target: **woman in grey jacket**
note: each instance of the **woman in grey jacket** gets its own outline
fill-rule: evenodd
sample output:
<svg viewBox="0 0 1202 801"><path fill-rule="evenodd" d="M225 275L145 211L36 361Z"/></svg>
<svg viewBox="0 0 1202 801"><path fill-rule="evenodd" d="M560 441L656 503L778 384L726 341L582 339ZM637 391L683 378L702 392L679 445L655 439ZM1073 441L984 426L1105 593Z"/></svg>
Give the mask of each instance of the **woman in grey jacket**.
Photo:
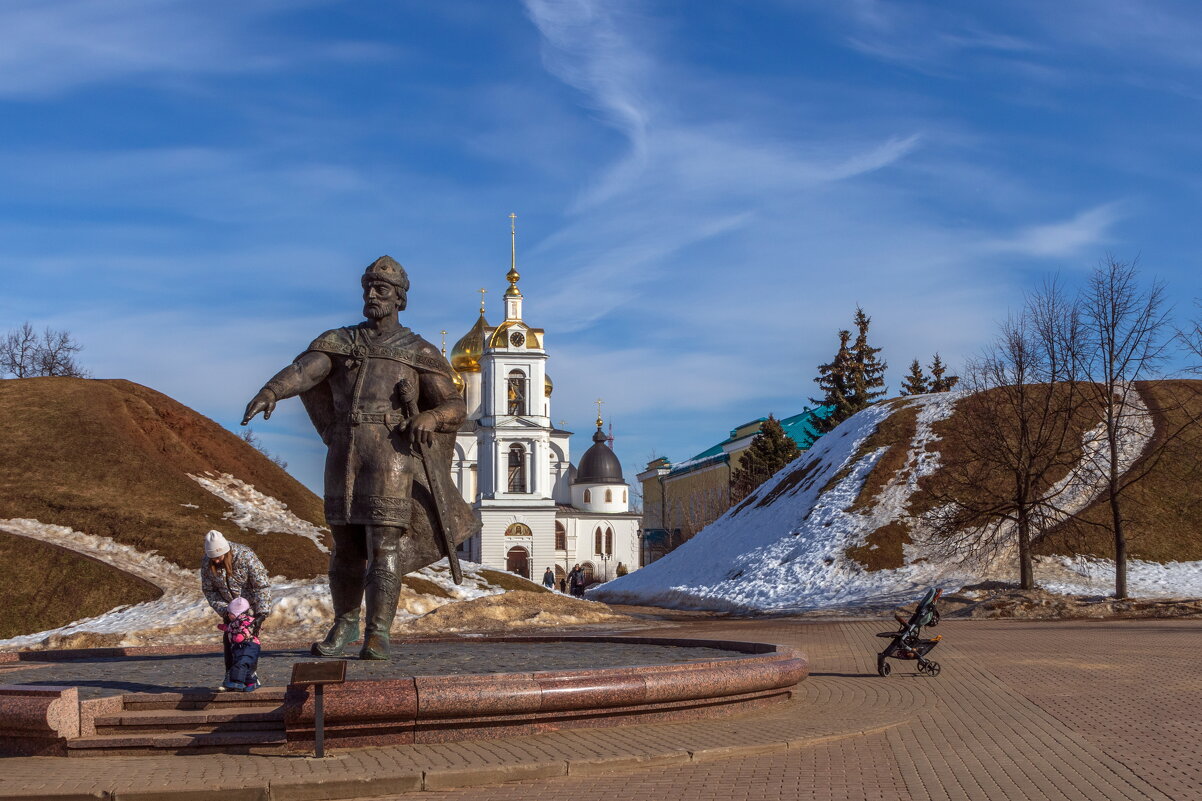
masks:
<svg viewBox="0 0 1202 801"><path fill-rule="evenodd" d="M254 616L254 634L257 636L264 620L271 612L271 595L269 578L266 570L259 558L248 546L230 542L219 531L211 530L205 536L205 553L200 570L202 592L209 604L225 623L228 619L230 602L237 597L243 597L249 602ZM227 641L224 649L225 665L227 672L232 664L232 655Z"/></svg>

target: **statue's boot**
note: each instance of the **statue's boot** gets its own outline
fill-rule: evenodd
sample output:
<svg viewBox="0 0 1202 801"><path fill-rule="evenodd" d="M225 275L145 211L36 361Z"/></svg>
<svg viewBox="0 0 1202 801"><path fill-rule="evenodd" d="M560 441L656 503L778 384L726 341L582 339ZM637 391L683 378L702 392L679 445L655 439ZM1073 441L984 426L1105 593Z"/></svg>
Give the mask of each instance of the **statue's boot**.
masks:
<svg viewBox="0 0 1202 801"><path fill-rule="evenodd" d="M364 577L362 567L358 569L334 569L329 574L331 596L335 617L334 623L323 640L312 644L311 655L328 657L341 656L344 648L359 638L360 609L364 596Z"/></svg>
<svg viewBox="0 0 1202 801"><path fill-rule="evenodd" d="M390 658L390 629L395 617L400 589L400 580L395 572L382 567L374 567L369 575L366 590L366 602L367 616L364 643L360 653L360 659L369 660L386 660Z"/></svg>

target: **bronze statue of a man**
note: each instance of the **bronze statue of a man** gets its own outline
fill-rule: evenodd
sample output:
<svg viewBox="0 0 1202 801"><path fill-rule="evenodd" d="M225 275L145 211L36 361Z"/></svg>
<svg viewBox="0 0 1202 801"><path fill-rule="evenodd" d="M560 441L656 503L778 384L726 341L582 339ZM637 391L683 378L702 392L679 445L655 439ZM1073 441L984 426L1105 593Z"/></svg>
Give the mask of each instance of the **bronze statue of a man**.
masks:
<svg viewBox="0 0 1202 801"><path fill-rule="evenodd" d="M261 411L267 420L280 400L298 395L328 450L324 478L325 515L333 535L329 580L335 620L325 639L312 645L314 655L335 656L359 637L360 605L366 600L366 629L360 659L388 659L389 633L396 612L401 576L430 564L445 555L454 560L454 546L476 533L480 524L456 492L446 492L454 433L466 416L465 405L452 380L452 369L437 348L399 323L398 312L406 308L409 279L400 264L385 255L371 264L362 276L365 323L324 332L294 362L270 379L247 405L243 426Z"/></svg>

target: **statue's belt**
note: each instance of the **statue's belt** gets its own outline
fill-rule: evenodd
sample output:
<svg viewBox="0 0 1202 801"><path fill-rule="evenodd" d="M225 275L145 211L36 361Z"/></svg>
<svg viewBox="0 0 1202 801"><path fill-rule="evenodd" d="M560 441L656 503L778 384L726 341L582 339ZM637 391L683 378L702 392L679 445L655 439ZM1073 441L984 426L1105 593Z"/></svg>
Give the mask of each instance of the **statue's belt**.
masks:
<svg viewBox="0 0 1202 801"><path fill-rule="evenodd" d="M355 426L367 423L382 424L391 430L395 428L408 418L403 411L395 411L393 412L376 413L362 412L350 412L348 418L351 425Z"/></svg>
<svg viewBox="0 0 1202 801"><path fill-rule="evenodd" d="M309 346L308 351L317 351L347 356L358 359L381 358L401 362L420 369L450 377L450 369L445 360L433 357L406 349L375 345L353 344L327 340L317 340Z"/></svg>

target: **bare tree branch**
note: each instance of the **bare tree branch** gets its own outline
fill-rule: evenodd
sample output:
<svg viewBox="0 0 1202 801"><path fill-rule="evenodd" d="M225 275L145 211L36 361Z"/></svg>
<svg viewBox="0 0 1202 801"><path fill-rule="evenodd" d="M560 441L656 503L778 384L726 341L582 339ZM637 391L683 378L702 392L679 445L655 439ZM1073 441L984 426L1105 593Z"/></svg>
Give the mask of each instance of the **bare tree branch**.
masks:
<svg viewBox="0 0 1202 801"><path fill-rule="evenodd" d="M46 328L39 336L30 324L26 321L19 328L11 330L0 340L0 373L18 378L53 376L86 378L89 374L75 361L75 356L82 348L67 331Z"/></svg>

